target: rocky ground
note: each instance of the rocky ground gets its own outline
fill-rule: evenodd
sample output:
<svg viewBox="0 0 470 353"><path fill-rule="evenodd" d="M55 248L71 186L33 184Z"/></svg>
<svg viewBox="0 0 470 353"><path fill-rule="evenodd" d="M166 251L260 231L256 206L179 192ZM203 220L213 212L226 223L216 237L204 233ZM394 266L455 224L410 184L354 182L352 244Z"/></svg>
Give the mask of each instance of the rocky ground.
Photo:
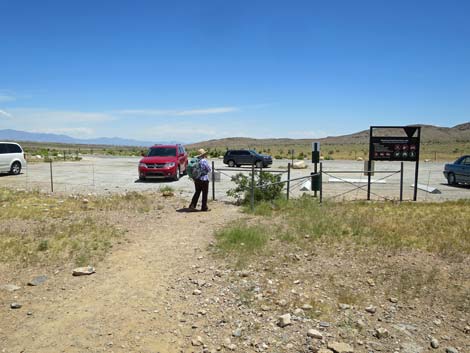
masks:
<svg viewBox="0 0 470 353"><path fill-rule="evenodd" d="M116 224L127 230L126 236L101 263L94 264L97 273L86 276L72 276L72 265L38 268L0 267L0 352L146 352L319 352L323 353L372 352L399 352L408 353L433 352L470 352L470 261L468 257L450 260L421 252L405 251L386 253L377 250L322 244L308 250L297 245L285 244L273 236L270 240L270 252L252 260L244 267L237 267L231 258L216 251L214 232L238 218L257 223L256 218L242 214L236 207L220 203L211 203L212 212L182 213L187 201L170 198L162 209L143 214L110 212L106 215ZM46 275L34 287L26 283L41 275Z"/></svg>

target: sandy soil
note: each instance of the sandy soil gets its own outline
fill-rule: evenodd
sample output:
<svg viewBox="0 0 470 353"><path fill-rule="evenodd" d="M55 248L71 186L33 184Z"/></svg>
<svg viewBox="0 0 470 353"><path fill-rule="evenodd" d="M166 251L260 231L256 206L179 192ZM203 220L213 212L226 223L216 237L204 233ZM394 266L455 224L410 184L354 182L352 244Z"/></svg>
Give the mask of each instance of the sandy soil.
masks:
<svg viewBox="0 0 470 353"><path fill-rule="evenodd" d="M148 213L126 212L112 212L102 215L120 227L128 230L125 237L102 262L95 264L96 274L80 277L71 276L72 265L49 268L22 268L0 265L0 284L15 284L22 288L13 292L0 290L0 353L111 352L159 353L193 352L334 352L325 348L334 342L348 343L356 352L398 352L403 353L446 352L447 347L457 347L455 352L469 352L470 319L468 315L470 286L470 258L442 259L431 254L415 251L378 252L373 249L357 249L347 244L332 247L324 243L308 250L294 244L281 243L274 235L269 241L273 252L257 259L247 269L241 270L233 267L230 259L213 256L209 246L216 230L237 219L250 217L249 223L260 222L257 218L244 215L234 206L216 202L210 203L211 212L182 213L187 201L175 197L167 200L163 209ZM26 286L27 282L39 275L48 275L48 281L36 287ZM281 328L278 324L279 316L288 313L292 318L292 324ZM322 339L308 337L308 329L317 329ZM439 349L430 348L431 338L438 338ZM385 337L375 337L378 328L387 330ZM9 309L12 302L22 303L21 309ZM365 309L374 306L374 314Z"/></svg>
<svg viewBox="0 0 470 353"><path fill-rule="evenodd" d="M140 217L121 215L111 215L117 223L129 230L127 237L129 243L118 244L106 260L96 266L96 274L80 277L71 276L72 266L56 269L38 270L1 269L0 283L13 283L23 288L14 292L0 291L0 352L135 352L182 352L188 345L188 338L193 334L180 324L179 318L183 312L193 310L191 299L181 298L179 293L172 290L177 283L187 278L193 267L207 261L205 250L214 230L240 216L237 209L230 206L213 203L211 212L184 213L176 211L187 203L175 200L152 219L152 214ZM35 288L25 284L34 277L45 273L49 279L43 284ZM12 302L22 303L22 309L13 310L9 307Z"/></svg>

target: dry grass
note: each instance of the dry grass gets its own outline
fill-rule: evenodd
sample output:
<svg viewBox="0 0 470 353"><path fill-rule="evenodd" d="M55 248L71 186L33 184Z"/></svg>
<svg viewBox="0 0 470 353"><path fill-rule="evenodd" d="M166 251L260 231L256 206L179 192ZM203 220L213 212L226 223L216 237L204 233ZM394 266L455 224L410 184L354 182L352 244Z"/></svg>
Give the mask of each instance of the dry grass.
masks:
<svg viewBox="0 0 470 353"><path fill-rule="evenodd" d="M264 274L278 284L275 298L287 299L287 306L293 309L301 306L305 299L292 293L294 278L304 283L303 292L310 298L308 302L314 308L304 314L311 318L319 320L336 321L339 303L359 308L372 304L379 306L393 296L413 307L419 302L418 311L425 312L438 302L441 308L457 315L470 313L470 285L467 268L470 251L470 201L459 201L436 203L399 203L358 202L326 203L320 206L317 200L306 197L288 202L282 200L269 204L259 204L250 219L245 223L241 222L218 234L218 249L235 268L243 267ZM347 336L358 330L354 322L345 315L339 325ZM374 280L375 284L370 286L368 279Z"/></svg>
<svg viewBox="0 0 470 353"><path fill-rule="evenodd" d="M306 197L283 205L279 210L272 213L276 217L280 217L283 223L288 225L288 238L305 242L304 235L310 235L309 241L316 240L326 241L330 243L347 242L362 246L372 246L393 251L399 249L416 249L428 251L449 258L455 257L457 261L463 256L470 254L470 202L465 200L440 203L368 203L364 202L352 203L326 203L321 206L314 200Z"/></svg>
<svg viewBox="0 0 470 353"><path fill-rule="evenodd" d="M52 223L30 227L31 231L18 231L7 229L3 232L0 242L0 262L20 264L26 266L37 264L74 263L81 266L90 264L91 261L101 260L116 240L122 236L123 232L111 225L88 218L81 220L64 223Z"/></svg>
<svg viewBox="0 0 470 353"><path fill-rule="evenodd" d="M78 265L86 265L93 261L98 261L103 258L113 245L123 234L123 230L107 221L107 212L149 212L154 206L155 200L149 195L134 193L110 196L74 196L64 197L33 192L15 191L8 189L0 189L0 226L2 230L2 236L0 240L0 262L27 266L39 264L47 265L72 262Z"/></svg>

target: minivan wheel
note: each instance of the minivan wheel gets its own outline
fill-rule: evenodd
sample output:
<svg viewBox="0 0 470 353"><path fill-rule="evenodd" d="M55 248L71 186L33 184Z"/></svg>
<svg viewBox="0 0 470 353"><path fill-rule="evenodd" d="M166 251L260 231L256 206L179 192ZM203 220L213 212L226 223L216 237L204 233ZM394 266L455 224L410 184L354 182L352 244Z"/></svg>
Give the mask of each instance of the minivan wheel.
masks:
<svg viewBox="0 0 470 353"><path fill-rule="evenodd" d="M235 162L233 160L229 160L228 162L228 166L231 167L235 167Z"/></svg>
<svg viewBox="0 0 470 353"><path fill-rule="evenodd" d="M21 163L19 162L14 162L11 167L10 173L14 175L16 175L20 174L21 170Z"/></svg>
<svg viewBox="0 0 470 353"><path fill-rule="evenodd" d="M447 178L449 186L450 185L455 185L456 183L456 179L454 174L453 173L449 173Z"/></svg>

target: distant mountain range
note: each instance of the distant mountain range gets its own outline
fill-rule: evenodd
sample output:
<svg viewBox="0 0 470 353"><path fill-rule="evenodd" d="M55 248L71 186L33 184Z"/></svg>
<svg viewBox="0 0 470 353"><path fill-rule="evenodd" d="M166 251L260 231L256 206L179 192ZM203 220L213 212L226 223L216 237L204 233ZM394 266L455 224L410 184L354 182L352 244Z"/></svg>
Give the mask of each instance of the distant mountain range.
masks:
<svg viewBox="0 0 470 353"><path fill-rule="evenodd" d="M332 136L316 139L298 139L282 138L260 139L241 137L234 137L204 141L187 145L190 148L245 148L249 146L296 145L310 144L313 141L319 141L325 144L367 144L369 140L369 130L364 130L359 132L351 134L338 136ZM177 141L141 141L116 137L110 138L78 139L65 135L46 133L37 133L13 130L0 130L0 140L7 140L35 142L75 144L127 146L147 147L157 143L164 144L169 144L182 143ZM441 127L430 125L417 124L412 126L421 126L422 130L421 134L422 138L422 142L435 143L470 142L470 121L453 127ZM384 130L379 133L390 136L394 135L398 132L394 130Z"/></svg>
<svg viewBox="0 0 470 353"><path fill-rule="evenodd" d="M109 138L105 137L90 139L78 139L66 135L47 133L37 133L22 131L7 129L3 130L0 130L0 140L8 140L30 142L60 143L69 144L105 145L126 146L147 147L157 143L162 144L174 144L180 142L172 141L142 141L130 139L127 139L116 137Z"/></svg>
<svg viewBox="0 0 470 353"><path fill-rule="evenodd" d="M314 141L318 141L324 144L369 144L369 129L355 133L338 136L330 136L323 138L300 139L280 138L260 139L241 137L235 137L211 140L196 143L187 145L191 148L246 148L250 146L266 146L307 145ZM421 135L421 141L424 143L442 143L465 142L470 142L470 121L453 127L440 127L431 125L417 124L412 126L422 126ZM404 136L404 132L390 129L384 129L378 132L383 136Z"/></svg>

